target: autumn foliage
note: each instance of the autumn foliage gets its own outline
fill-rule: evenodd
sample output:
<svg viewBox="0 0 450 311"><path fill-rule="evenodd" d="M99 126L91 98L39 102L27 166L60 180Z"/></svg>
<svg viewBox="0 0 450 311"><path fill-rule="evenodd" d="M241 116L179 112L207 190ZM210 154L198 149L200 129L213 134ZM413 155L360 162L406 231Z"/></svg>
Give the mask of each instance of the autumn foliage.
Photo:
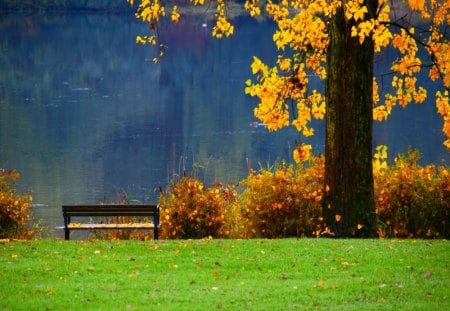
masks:
<svg viewBox="0 0 450 311"><path fill-rule="evenodd" d="M16 193L16 183L20 177L20 173L14 170L6 171L0 168L0 238L31 238L33 235L33 231L28 229L27 226L31 218L30 209L32 205L32 196L25 194L21 195Z"/></svg>
<svg viewBox="0 0 450 311"><path fill-rule="evenodd" d="M183 239L190 238L218 237L225 222L225 214L226 207L234 201L236 194L235 190L230 186L224 186L219 183L215 183L212 187L208 188L198 179L190 177L183 177L168 187L166 193L161 195L159 199L159 204L161 216L161 238Z"/></svg>
<svg viewBox="0 0 450 311"><path fill-rule="evenodd" d="M324 161L323 157L312 158L308 166L300 166L296 168L292 165L287 165L286 163L276 164L273 169L263 169L259 172L251 174L241 183L246 187L242 194L242 217L247 225L246 229L247 236L252 237L274 238L287 237L313 236L320 235L320 227L322 210L321 205L323 190L324 170Z"/></svg>
<svg viewBox="0 0 450 311"><path fill-rule="evenodd" d="M314 129L311 125L311 119L323 119L325 112L325 98L311 81L310 76L326 80L326 57L330 40L329 23L341 8L344 12L345 21L352 24L351 36L358 39L362 45L366 40L373 40L375 53L382 53L385 48L392 48L398 56L391 64L391 72L374 78L373 111L373 119L379 121L386 120L390 116L394 106L406 107L410 102L423 103L430 95L418 79L420 72L425 71L431 81L441 80L443 90L433 94L438 112L445 122L442 131L447 138L443 144L450 149L450 107L449 100L450 78L450 44L448 40L448 33L450 1L418 0L399 1L379 0L375 11L369 9L367 1L359 0L307 0L277 1L246 0L242 7L251 17L266 16L277 25L272 37L279 54L275 64L271 66L255 56L251 68L254 78L247 81L245 92L259 99L259 103L254 110L255 116L265 124L271 132L287 126L293 126L306 137L314 134ZM126 0L132 5L137 4L136 17L149 25L150 36L137 36L136 42L144 44L149 43L159 47L160 52L155 62L164 54L164 44L159 41L158 28L161 19L169 15L172 22L177 23L182 16L180 6L164 0ZM228 37L235 32L229 13L232 1L220 0L215 1L189 0L186 5L211 7L215 9L215 24L211 30L211 36L218 38ZM382 96L378 95L379 84L384 87L391 86L393 90L387 92Z"/></svg>
<svg viewBox="0 0 450 311"><path fill-rule="evenodd" d="M323 186L324 172L324 158L309 155L308 159L293 165L278 163L273 166L250 172L249 176L239 183L241 188L239 192L232 186L223 187L219 182L208 189L199 179L186 177L170 185L166 193L160 197L162 231L164 238L199 238L209 236L231 238L255 238L318 237L333 234L323 226L322 211L322 196L326 190ZM450 234L449 228L450 176L448 167L432 165L419 166L420 152L413 151L397 156L392 165L388 165L387 146L378 146L373 160L375 182L376 208L379 238L448 238ZM335 215L338 220L340 215Z"/></svg>
<svg viewBox="0 0 450 311"><path fill-rule="evenodd" d="M376 204L378 219L378 229L380 237L388 237L407 238L412 237L427 238L450 237L449 217L450 199L450 177L448 168L431 164L424 166L417 164L421 154L417 151L410 151L406 154L397 156L392 166L388 167L386 163L387 159L386 147L380 147L374 160L376 163L374 173Z"/></svg>

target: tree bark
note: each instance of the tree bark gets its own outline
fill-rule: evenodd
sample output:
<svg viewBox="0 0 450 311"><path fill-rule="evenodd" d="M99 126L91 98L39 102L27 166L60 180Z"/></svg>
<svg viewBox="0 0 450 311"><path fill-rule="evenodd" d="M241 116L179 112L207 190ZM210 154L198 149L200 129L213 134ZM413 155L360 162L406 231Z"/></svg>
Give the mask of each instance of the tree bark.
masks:
<svg viewBox="0 0 450 311"><path fill-rule="evenodd" d="M339 238L358 237L365 237L369 238L377 236L373 181L372 158L372 109L374 48L373 41L367 37L362 45L357 37L351 37L352 22L345 19L342 7L333 18L330 25L330 40L327 57L326 106L325 191L323 210L325 225L333 232L334 236ZM377 5L377 0L366 0L365 3L373 13Z"/></svg>

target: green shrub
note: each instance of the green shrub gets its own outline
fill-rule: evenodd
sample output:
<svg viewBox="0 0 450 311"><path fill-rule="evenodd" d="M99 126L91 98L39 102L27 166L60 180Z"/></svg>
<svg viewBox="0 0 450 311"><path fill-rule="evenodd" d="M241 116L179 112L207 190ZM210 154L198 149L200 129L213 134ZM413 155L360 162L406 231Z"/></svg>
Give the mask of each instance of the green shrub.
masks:
<svg viewBox="0 0 450 311"><path fill-rule="evenodd" d="M29 195L20 195L16 194L16 183L20 176L19 172L12 170L7 172L0 168L0 238L4 239L7 238L19 238L24 239L33 237L33 231L26 228L31 218L30 209L32 205L32 197Z"/></svg>

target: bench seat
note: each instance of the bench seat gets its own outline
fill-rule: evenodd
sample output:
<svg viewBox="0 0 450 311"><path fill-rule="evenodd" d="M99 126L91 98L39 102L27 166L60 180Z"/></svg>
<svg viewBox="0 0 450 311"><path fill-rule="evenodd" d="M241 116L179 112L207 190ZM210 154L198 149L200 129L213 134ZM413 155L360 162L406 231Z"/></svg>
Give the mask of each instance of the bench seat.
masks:
<svg viewBox="0 0 450 311"><path fill-rule="evenodd" d="M106 229L141 229L139 228L146 229L152 229L155 227L153 223L131 223L127 224L111 223L107 224L97 223L70 223L69 225L68 223L68 228L72 230L79 230Z"/></svg>
<svg viewBox="0 0 450 311"><path fill-rule="evenodd" d="M153 229L154 239L158 239L159 221L159 209L158 205L152 204L122 204L118 205L112 204L103 204L99 205L63 205L62 207L64 222L65 241L70 239L70 230L84 230L107 229ZM121 223L115 223L113 219L109 219L106 223L88 223L72 222L72 218L77 217L119 217L117 216L130 217L143 217L147 218L145 222Z"/></svg>

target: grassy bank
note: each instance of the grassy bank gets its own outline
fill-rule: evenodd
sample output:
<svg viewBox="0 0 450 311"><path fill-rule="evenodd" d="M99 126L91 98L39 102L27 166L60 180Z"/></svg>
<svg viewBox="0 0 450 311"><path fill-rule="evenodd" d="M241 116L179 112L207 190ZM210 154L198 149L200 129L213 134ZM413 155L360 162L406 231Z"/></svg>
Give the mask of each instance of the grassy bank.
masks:
<svg viewBox="0 0 450 311"><path fill-rule="evenodd" d="M307 310L314 309L351 310L450 310L449 247L449 241L401 240L370 240L283 239L279 240L211 240L146 242L128 241L71 241L41 240L0 244L0 310L148 310L157 308L161 310Z"/></svg>

